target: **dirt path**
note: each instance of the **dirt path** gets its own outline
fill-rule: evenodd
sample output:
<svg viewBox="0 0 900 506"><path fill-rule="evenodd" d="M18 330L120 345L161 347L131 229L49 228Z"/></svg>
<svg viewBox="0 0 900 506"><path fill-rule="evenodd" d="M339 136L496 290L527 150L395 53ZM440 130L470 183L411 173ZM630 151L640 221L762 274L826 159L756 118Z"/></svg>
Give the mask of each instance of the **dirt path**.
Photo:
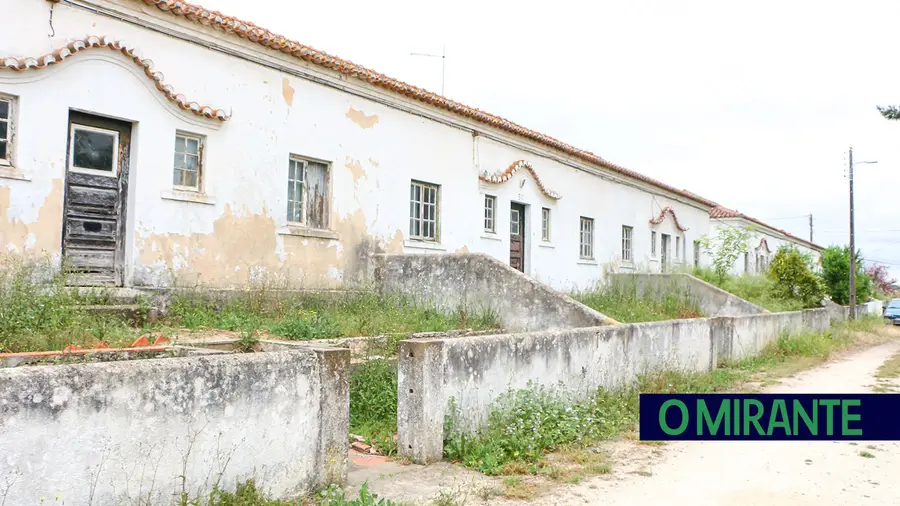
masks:
<svg viewBox="0 0 900 506"><path fill-rule="evenodd" d="M900 442L859 443L839 442L676 442L658 448L626 443L613 448L613 460L625 459L611 476L587 480L577 486L563 487L531 503L562 506L590 504L615 505L764 505L768 506L835 505L877 505L900 504ZM900 350L900 342L893 341L843 358L782 381L779 385L765 390L774 393L870 393L879 366ZM874 456L868 459L860 454L864 452Z"/></svg>

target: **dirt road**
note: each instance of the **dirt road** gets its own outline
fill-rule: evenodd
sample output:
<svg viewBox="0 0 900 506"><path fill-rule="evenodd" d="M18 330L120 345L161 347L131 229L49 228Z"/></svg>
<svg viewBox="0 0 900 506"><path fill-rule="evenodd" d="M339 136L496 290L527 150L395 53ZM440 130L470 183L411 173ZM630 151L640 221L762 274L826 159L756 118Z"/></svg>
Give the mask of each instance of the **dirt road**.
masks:
<svg viewBox="0 0 900 506"><path fill-rule="evenodd" d="M631 455L621 447L613 459L624 458L626 471L615 472L616 476L590 479L576 486L564 487L535 500L533 504L562 506L592 504L615 506L656 505L679 506L732 505L736 506L869 505L900 505L900 443L800 442L677 442L658 448L630 444ZM765 390L774 393L869 393L876 380L873 375L882 363L900 350L900 342L894 341L846 357L782 381L778 386ZM861 453L873 455L866 458Z"/></svg>

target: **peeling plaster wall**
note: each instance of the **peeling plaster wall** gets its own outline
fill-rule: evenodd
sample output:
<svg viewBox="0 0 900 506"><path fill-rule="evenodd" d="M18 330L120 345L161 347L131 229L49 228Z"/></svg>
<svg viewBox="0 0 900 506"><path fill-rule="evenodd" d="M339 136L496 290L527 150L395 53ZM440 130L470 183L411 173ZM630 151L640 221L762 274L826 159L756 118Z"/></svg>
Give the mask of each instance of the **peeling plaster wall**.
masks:
<svg viewBox="0 0 900 506"><path fill-rule="evenodd" d="M207 497L217 483L225 490L233 490L238 482L253 478L264 491L276 497L293 497L331 483L343 483L347 467L349 349L315 351L271 352L68 365L35 366L0 369L0 449L1 496L11 505L35 504L41 496L52 502L55 496L66 504L170 504L183 489L191 497Z"/></svg>
<svg viewBox="0 0 900 506"><path fill-rule="evenodd" d="M368 283L374 253L481 252L509 262L509 202L526 203L526 273L558 289L585 288L601 278L604 271L659 270L659 256L650 255L650 229L673 235L677 233L670 215L658 226L648 222L670 205L684 226L688 257L691 241L708 231L708 209L661 195L661 191L640 183L620 184L574 168L565 156L516 137L493 131L474 137L471 130L487 128L287 56L131 1L89 0L97 5L212 44L226 47L288 70L280 71L64 3L17 2L13 10L18 21L3 32L3 56L41 56L89 33L130 42L165 75L165 82L190 99L233 113L226 123L183 112L166 99L131 60L109 49L89 49L44 70L0 73L0 92L18 97L17 168L29 181L0 178L0 240L4 249L59 252L68 112L70 108L126 120L134 124L126 238L126 284L140 287L203 284L229 288L266 278L288 287L337 288ZM293 154L328 162L331 167L330 231L311 234L286 224L288 158ZM205 136L202 194L180 193L172 189L172 154L177 130ZM409 241L409 183L412 179L440 185L439 243ZM502 185L480 183L479 173L501 171L517 160L529 160L547 187L563 195L557 202L538 192L531 175L523 171ZM594 260L582 261L578 252L580 215L595 218ZM483 231L484 193L498 196L495 234ZM621 225L634 226L634 262L621 262ZM541 241L541 207L551 208L551 241ZM55 36L43 35L52 4ZM325 86L292 73L302 72L333 86ZM422 117L421 110L445 123Z"/></svg>

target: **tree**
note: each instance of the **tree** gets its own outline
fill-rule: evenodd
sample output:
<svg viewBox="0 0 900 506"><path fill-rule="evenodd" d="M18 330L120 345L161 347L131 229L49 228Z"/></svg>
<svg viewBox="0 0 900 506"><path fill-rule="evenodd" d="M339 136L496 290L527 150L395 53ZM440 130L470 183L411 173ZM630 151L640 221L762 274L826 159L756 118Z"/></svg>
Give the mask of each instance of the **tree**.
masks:
<svg viewBox="0 0 900 506"><path fill-rule="evenodd" d="M850 252L849 247L832 246L823 251L821 277L826 287L826 291L833 301L839 304L845 305L849 303L849 292ZM863 302L868 300L872 294L872 281L863 269L861 264L857 259L856 264L856 296L858 302ZM860 253L856 253L856 259L860 258Z"/></svg>
<svg viewBox="0 0 900 506"><path fill-rule="evenodd" d="M874 289L877 291L887 295L896 295L896 291L893 287L897 280L890 277L889 269L886 265L878 264L872 264L866 269L866 273L872 281Z"/></svg>
<svg viewBox="0 0 900 506"><path fill-rule="evenodd" d="M798 299L807 307L815 307L820 306L825 294L825 286L819 277L814 274L810 256L802 254L796 247L780 247L770 265L767 275L774 283L774 295L781 298Z"/></svg>
<svg viewBox="0 0 900 506"><path fill-rule="evenodd" d="M896 120L900 119L900 107L896 106L877 106L877 108L882 115L884 117L889 120Z"/></svg>
<svg viewBox="0 0 900 506"><path fill-rule="evenodd" d="M719 229L715 237L705 236L700 239L702 246L711 259L719 284L722 284L737 259L749 249L752 232L743 228L728 226Z"/></svg>

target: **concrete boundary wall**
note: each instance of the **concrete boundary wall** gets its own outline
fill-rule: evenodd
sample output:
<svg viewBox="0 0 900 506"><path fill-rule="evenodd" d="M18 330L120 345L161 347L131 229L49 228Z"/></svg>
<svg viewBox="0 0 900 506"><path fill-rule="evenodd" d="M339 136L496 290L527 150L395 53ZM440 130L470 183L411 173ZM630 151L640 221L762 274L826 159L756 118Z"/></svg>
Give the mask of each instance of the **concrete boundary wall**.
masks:
<svg viewBox="0 0 900 506"><path fill-rule="evenodd" d="M602 314L531 278L488 255L479 253L460 254L423 254L381 255L377 262L375 278L382 291L408 296L421 303L432 304L441 310L451 312L463 308L470 312L490 310L498 314L504 327L512 331L529 331L589 327L616 323Z"/></svg>
<svg viewBox="0 0 900 506"><path fill-rule="evenodd" d="M264 491L275 497L293 497L332 483L341 484L346 480L349 419L349 349L303 349L296 351L231 354L70 365L20 367L0 370L0 487L7 504L36 504L39 497L58 498L68 504L173 504L183 489L191 497L207 496L215 485L230 491L240 482L252 478Z"/></svg>
<svg viewBox="0 0 900 506"><path fill-rule="evenodd" d="M399 453L418 463L439 461L443 455L444 417L450 413L455 428L470 433L486 422L491 406L507 391L542 385L573 402L587 397L599 388L612 389L633 384L640 374L655 370L711 371L721 362L754 356L782 335L806 330L825 331L835 322L846 318L846 307L840 314L826 308L803 311L632 324L563 330L442 339L410 340L401 342L398 371L398 425ZM450 411L451 399L456 410Z"/></svg>
<svg viewBox="0 0 900 506"><path fill-rule="evenodd" d="M687 274L675 273L609 273L607 279L608 283L619 286L625 289L634 289L640 295L659 297L668 292L682 292L688 294L704 315L709 317L724 316L737 316L753 314L767 313L768 311L700 279Z"/></svg>

